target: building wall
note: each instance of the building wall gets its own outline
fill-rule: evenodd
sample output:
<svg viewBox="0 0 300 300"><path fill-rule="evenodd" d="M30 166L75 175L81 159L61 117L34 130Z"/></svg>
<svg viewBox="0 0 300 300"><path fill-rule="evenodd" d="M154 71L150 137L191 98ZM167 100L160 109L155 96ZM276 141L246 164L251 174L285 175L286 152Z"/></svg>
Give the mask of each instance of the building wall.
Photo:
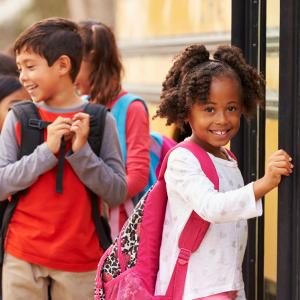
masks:
<svg viewBox="0 0 300 300"><path fill-rule="evenodd" d="M229 43L230 39L231 17L231 1L227 0L190 0L186 1L176 0L116 0L115 23L115 30L122 53L125 70L124 86L131 91L135 92L143 96L148 102L151 115L155 112L159 99L161 89L161 85L168 71L172 64L174 56L188 45L192 43L207 43L210 48L212 48L221 41L223 43ZM153 129L158 130L168 135L172 135L172 131L164 126L164 121L157 119L155 121L151 120L151 125Z"/></svg>

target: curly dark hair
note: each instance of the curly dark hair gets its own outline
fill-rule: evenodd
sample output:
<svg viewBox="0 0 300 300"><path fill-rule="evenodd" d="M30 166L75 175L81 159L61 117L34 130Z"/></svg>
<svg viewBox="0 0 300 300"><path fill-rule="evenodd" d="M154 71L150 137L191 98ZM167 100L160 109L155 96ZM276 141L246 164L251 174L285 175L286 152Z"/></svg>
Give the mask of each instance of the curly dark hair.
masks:
<svg viewBox="0 0 300 300"><path fill-rule="evenodd" d="M190 113L192 105L198 102L205 103L209 97L211 83L213 78L230 77L238 82L241 92L241 98L243 110L243 114L247 117L252 116L256 111L257 105L264 101L265 93L265 82L262 76L251 66L247 64L240 49L236 47L224 45L218 47L213 55L213 59L210 59L210 54L204 45L195 44L188 47L185 50L175 57L175 62L169 71L163 84L161 96L161 102L154 118L158 117L163 117L167 118L167 125L176 124L179 128L183 128L183 126Z"/></svg>

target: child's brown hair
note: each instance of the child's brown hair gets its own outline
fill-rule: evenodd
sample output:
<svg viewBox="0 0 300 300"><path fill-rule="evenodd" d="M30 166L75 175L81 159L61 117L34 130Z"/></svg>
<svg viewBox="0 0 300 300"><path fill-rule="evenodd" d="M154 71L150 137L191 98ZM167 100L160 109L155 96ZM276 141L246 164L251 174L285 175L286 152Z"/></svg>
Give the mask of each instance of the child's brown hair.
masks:
<svg viewBox="0 0 300 300"><path fill-rule="evenodd" d="M27 51L31 51L43 57L47 60L49 66L52 66L53 64L60 56L65 55L69 57L72 65L70 75L72 81L74 81L79 71L82 58L82 41L78 31L77 24L69 20L62 18L48 18L33 24L23 32L20 35L15 42L14 49L15 53L17 54L24 50Z"/></svg>
<svg viewBox="0 0 300 300"><path fill-rule="evenodd" d="M90 95L92 100L98 103L105 105L111 101L117 96L121 89L121 80L123 69L114 34L110 28L104 24L96 21L83 21L79 23L80 32L84 45L83 58L89 60L92 66L92 70L90 76L90 81L91 91Z"/></svg>

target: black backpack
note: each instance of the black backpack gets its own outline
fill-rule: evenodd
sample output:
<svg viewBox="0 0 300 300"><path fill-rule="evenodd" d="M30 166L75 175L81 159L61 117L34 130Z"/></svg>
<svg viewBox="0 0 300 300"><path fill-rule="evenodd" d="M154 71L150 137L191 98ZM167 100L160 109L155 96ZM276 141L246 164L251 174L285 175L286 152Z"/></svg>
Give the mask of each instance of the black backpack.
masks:
<svg viewBox="0 0 300 300"><path fill-rule="evenodd" d="M44 129L51 123L42 121L37 108L32 101L23 101L14 105L12 109L16 115L21 124L21 140L20 151L18 159L25 155L29 155L34 151L36 147L44 142ZM103 105L87 103L84 109L84 112L90 114L90 131L88 139L90 146L96 155L98 156L100 152L103 136L107 110ZM98 196L89 190L92 207L92 216L96 227L96 231L99 239L99 244L105 251L112 243L109 224L105 218L99 214L99 203ZM1 202L0 217L2 223L0 237L0 263L3 263L4 247L4 243L9 223L12 217L14 211L18 203L20 193L26 193L26 190L14 194L11 201L6 200ZM65 149L65 143L62 138L62 142L59 155L58 167L56 179L56 190L59 194L63 192L62 184L63 180L63 172Z"/></svg>

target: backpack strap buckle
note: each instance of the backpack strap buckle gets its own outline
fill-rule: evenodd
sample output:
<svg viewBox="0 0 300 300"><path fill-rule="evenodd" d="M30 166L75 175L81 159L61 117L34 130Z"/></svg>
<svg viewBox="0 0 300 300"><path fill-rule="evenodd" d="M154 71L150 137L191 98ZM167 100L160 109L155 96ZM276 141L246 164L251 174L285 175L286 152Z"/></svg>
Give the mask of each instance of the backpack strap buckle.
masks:
<svg viewBox="0 0 300 300"><path fill-rule="evenodd" d="M28 122L28 126L33 128L42 129L46 128L50 123L51 122L47 122L39 119L35 119L31 118Z"/></svg>
<svg viewBox="0 0 300 300"><path fill-rule="evenodd" d="M181 248L178 256L178 260L177 260L180 265L184 265L187 264L191 255L191 250L187 249Z"/></svg>

